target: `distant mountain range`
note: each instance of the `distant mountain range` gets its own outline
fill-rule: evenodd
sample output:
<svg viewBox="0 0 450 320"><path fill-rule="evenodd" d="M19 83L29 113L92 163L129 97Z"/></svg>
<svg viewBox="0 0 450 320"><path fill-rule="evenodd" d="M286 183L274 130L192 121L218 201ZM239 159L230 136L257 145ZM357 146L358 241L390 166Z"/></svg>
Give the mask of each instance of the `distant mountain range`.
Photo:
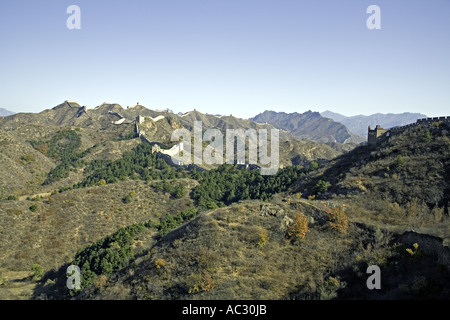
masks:
<svg viewBox="0 0 450 320"><path fill-rule="evenodd" d="M312 140L321 143L331 143L335 142L342 143L360 143L366 140L364 136L359 136L350 132L343 124L328 118L324 117L318 112L308 111L304 113L290 113L270 111L265 111L250 119L256 122L270 124L277 128L285 130L291 133L296 137L307 140Z"/></svg>
<svg viewBox="0 0 450 320"><path fill-rule="evenodd" d="M180 113L176 114L170 109L161 111L148 109L140 105L124 109L119 104L109 104L105 103L93 109L88 109L75 102L66 102L49 110L45 110L39 114L23 113L18 114L0 107L0 117L13 116L13 122L33 122L37 121L42 124L53 125L66 125L86 127L91 126L103 129L111 126L113 122L123 117L129 122L134 120L137 115L156 117L161 115L176 118L185 128L192 129L194 120L200 120L208 127L213 127L222 129L231 128L256 128L255 123L265 124L284 130L288 134L304 140L311 140L322 144L327 143L358 143L366 141L368 126L379 125L384 128L390 128L416 122L417 119L428 117L424 114L419 113L383 114L379 113L367 116L363 115L347 116L327 110L321 113L310 111L302 113L290 113L270 111L267 110L247 120L229 116L214 115L201 113L195 110L184 114Z"/></svg>
<svg viewBox="0 0 450 320"><path fill-rule="evenodd" d="M409 113L407 112L399 114L392 114L394 113L384 114L378 113L367 116L363 115L350 116L350 117L337 113L332 112L327 110L327 111L321 113L321 116L329 118L344 125L353 133L359 135L366 136L369 125L373 126L378 125L386 129L398 126L402 126L410 123L414 123L418 119L427 117L426 115L419 113Z"/></svg>
<svg viewBox="0 0 450 320"><path fill-rule="evenodd" d="M54 107L37 113L19 113L6 117L0 118L0 130L14 131L19 141L24 144L32 135L36 140L37 136L44 138L64 127L78 128L84 135L86 146L94 145L100 141L108 141L112 139L122 139L132 135L135 129L135 121L137 116L145 117L144 122L140 124L140 128L145 131L145 135L149 140L170 144L172 134L174 130L183 127L192 132L195 121L201 121L203 129L214 128L221 130L225 133L225 129L266 129L269 133L275 126L229 115L218 116L199 112L195 110L181 114L149 109L141 105L137 105L124 108L118 104L112 103L104 103L94 108L87 108L74 101L66 101ZM342 129L343 138L336 139L329 133L317 123L311 125L311 131L315 125L319 131L330 136L320 140L321 134L316 135L319 139L307 139L300 137L288 130L280 130L279 134L280 150L280 166L299 165L306 165L311 161L329 160L354 148L357 144L347 143L343 144L336 141L343 141L351 136L345 126L322 117L316 112L310 119L317 117L325 123L330 123ZM98 153L113 154L111 147L104 146L105 150L99 150ZM161 118L157 121L151 120ZM15 145L20 142L15 141Z"/></svg>
<svg viewBox="0 0 450 320"><path fill-rule="evenodd" d="M0 117L8 116L11 115L15 114L14 112L7 110L3 108L0 108Z"/></svg>

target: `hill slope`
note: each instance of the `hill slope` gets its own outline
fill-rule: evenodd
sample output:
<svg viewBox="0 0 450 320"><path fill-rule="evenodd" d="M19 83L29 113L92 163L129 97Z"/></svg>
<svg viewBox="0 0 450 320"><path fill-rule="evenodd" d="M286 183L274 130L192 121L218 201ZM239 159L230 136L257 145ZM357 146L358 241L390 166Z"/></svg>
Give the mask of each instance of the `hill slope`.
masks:
<svg viewBox="0 0 450 320"><path fill-rule="evenodd" d="M428 233L450 239L449 225L441 222L449 216L450 194L450 147L449 126L439 125L424 126L420 125L408 128L402 132L380 138L376 147L360 146L349 152L334 159L318 170L299 180L296 189L306 195L314 195L320 199L342 200L347 203L361 219L374 219L383 225L396 224L405 226L415 230L422 228L423 232Z"/></svg>
<svg viewBox="0 0 450 320"><path fill-rule="evenodd" d="M449 293L446 287L450 279L449 270L444 267L433 273L433 267L440 258L450 259L450 251L442 246L442 240L410 233L400 235L352 222L345 232L339 232L331 226L326 214L330 209L325 203L302 200L291 197L278 197L269 204L258 201L246 201L223 208L203 213L193 220L174 230L162 238L143 255L138 256L131 265L86 289L78 295L75 299L203 299L207 300L228 299L272 300L289 299L334 299L339 298L380 299L418 298L425 292L431 297L448 298ZM369 264L383 265L383 291L367 290L365 272ZM308 222L308 230L304 239L289 235L290 225L295 218L300 211ZM427 252L427 257L412 261L406 248L413 248L413 242L418 242L422 252ZM426 280L417 291L411 290L419 276ZM443 251L439 255L433 248ZM411 271L405 274L405 268Z"/></svg>

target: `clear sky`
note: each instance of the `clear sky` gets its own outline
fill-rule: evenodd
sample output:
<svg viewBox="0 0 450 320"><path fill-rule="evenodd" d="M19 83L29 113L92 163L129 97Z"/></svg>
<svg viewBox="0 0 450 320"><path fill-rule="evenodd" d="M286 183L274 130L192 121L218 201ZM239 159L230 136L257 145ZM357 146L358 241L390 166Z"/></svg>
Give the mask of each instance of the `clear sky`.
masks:
<svg viewBox="0 0 450 320"><path fill-rule="evenodd" d="M125 107L139 102L150 109L171 109L177 112L185 112L195 108L201 112L227 114L248 118L266 110L296 112L329 110L347 115L382 113L420 112L429 116L450 115L450 0L369 0L115 0L1 0L0 5L0 107L16 112L38 112L53 107L66 100L75 100L91 109L105 102L118 103ZM369 5L378 5L381 10L381 30L369 30L365 22L370 16L366 11ZM81 13L81 30L69 30L65 24L70 15L66 11L71 4L79 6Z"/></svg>

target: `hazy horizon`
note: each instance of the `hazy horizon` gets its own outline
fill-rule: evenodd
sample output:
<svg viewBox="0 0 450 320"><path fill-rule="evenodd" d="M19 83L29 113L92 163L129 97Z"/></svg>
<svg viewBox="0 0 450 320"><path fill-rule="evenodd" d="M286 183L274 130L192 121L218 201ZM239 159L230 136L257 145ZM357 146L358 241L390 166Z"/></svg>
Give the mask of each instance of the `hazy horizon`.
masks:
<svg viewBox="0 0 450 320"><path fill-rule="evenodd" d="M448 61L450 25L450 2L442 0L420 2L379 0L375 1L332 0L314 1L285 0L211 1L200 0L146 1L139 0L127 1L17 1L8 0L0 2L0 58L2 94L0 98L0 107L15 112L37 112L54 107L65 100L75 100L91 109L107 100L125 107L138 102L150 109L169 109L184 113L194 109L211 114L232 114L241 118L249 118L266 110L302 113L309 110L323 112L327 110L348 116L382 113L423 113L430 117L448 115L450 103L450 65ZM380 7L381 29L370 30L365 23L372 16L365 11L372 4ZM70 4L80 7L80 30L70 30L66 23L72 14L66 12Z"/></svg>

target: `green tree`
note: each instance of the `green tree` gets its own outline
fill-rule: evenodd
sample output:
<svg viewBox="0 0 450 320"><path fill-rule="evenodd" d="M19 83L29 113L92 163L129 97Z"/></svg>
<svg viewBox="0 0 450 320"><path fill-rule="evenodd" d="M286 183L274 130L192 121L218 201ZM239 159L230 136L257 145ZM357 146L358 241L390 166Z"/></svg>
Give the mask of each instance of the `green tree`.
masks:
<svg viewBox="0 0 450 320"><path fill-rule="evenodd" d="M320 179L314 187L313 190L313 194L317 195L325 192L327 189L329 185L328 182L321 180Z"/></svg>
<svg viewBox="0 0 450 320"><path fill-rule="evenodd" d="M184 184L180 183L174 189L173 196L177 199L183 198L186 194L185 188Z"/></svg>
<svg viewBox="0 0 450 320"><path fill-rule="evenodd" d="M311 170L316 170L318 167L319 166L317 162L316 161L312 161L311 160L310 165Z"/></svg>
<svg viewBox="0 0 450 320"><path fill-rule="evenodd" d="M397 156L397 157L395 161L395 167L397 168L401 168L401 167L405 166L406 162L402 156L401 155Z"/></svg>

